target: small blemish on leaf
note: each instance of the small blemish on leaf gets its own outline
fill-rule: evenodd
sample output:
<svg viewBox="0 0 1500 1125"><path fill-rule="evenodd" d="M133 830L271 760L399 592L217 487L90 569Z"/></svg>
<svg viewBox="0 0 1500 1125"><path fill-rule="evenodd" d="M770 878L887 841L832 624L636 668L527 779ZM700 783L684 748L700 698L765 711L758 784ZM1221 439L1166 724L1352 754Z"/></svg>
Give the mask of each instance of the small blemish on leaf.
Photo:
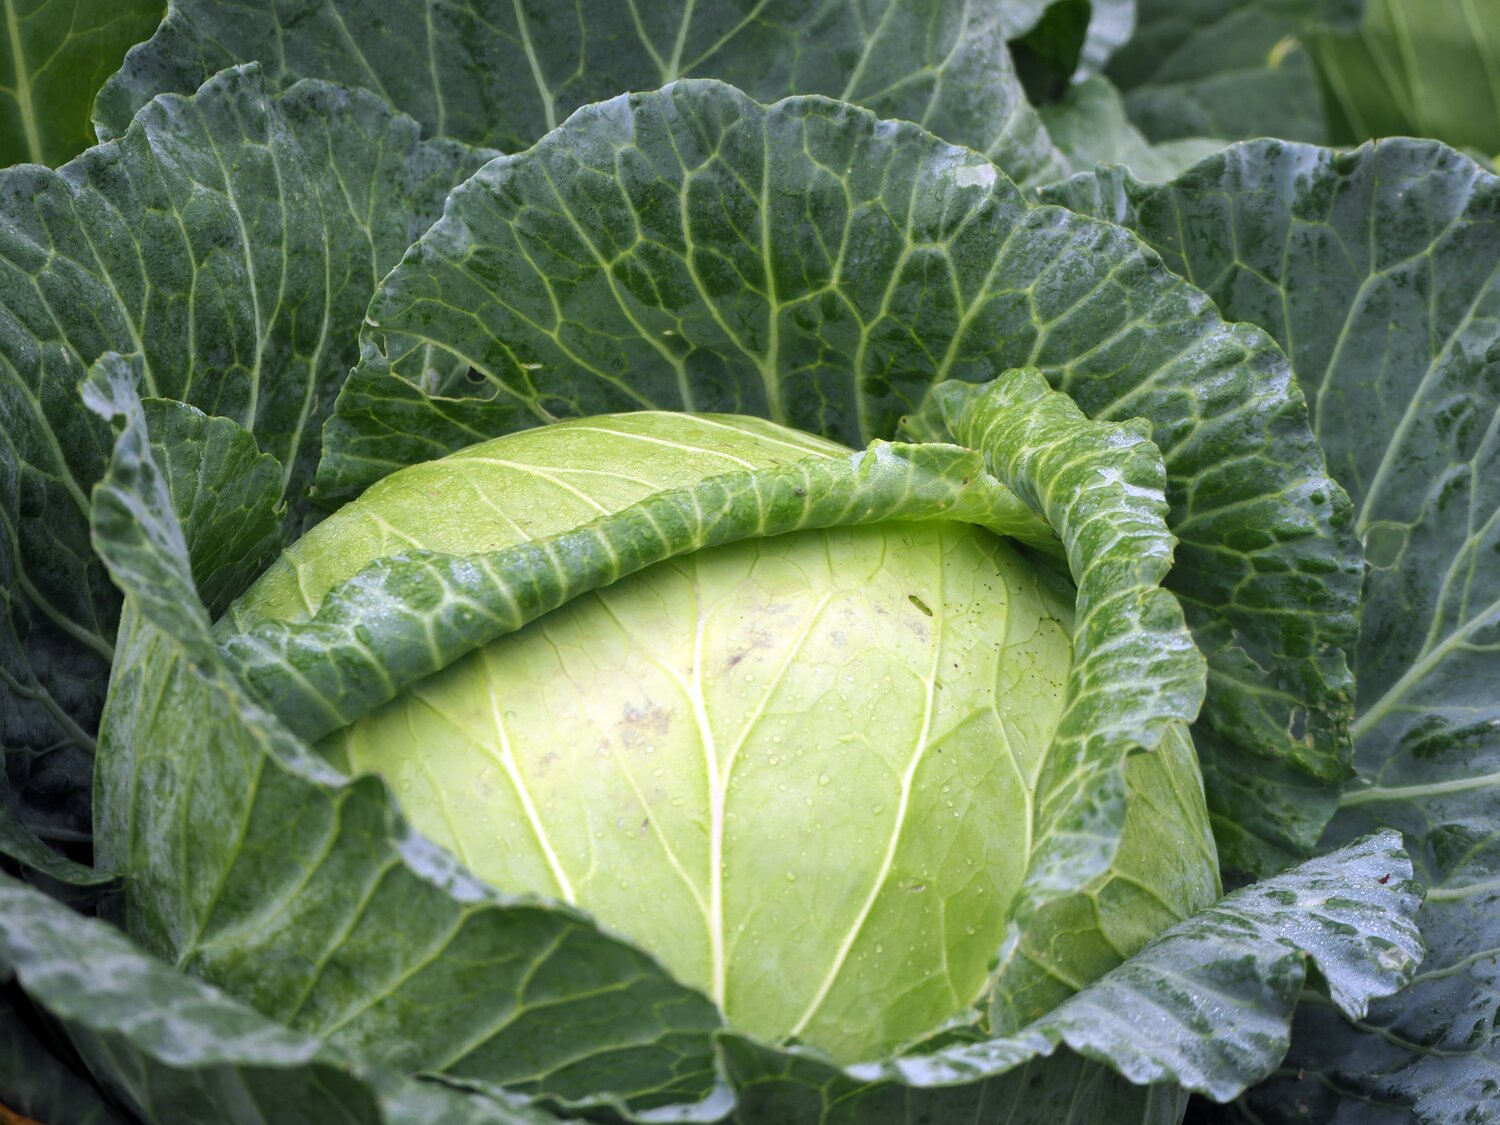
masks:
<svg viewBox="0 0 1500 1125"><path fill-rule="evenodd" d="M1305 709L1299 707L1292 710L1289 719L1288 734L1291 739L1298 742L1307 741L1307 724L1308 714Z"/></svg>

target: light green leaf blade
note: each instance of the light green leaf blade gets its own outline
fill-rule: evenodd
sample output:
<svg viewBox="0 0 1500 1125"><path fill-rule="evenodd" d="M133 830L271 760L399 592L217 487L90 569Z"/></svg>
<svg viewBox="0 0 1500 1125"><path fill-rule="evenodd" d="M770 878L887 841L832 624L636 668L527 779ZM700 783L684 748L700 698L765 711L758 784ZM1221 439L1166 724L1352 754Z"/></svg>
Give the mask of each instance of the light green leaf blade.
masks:
<svg viewBox="0 0 1500 1125"><path fill-rule="evenodd" d="M1169 522L1182 545L1168 585L1183 597L1195 639L1210 659L1210 693L1196 741L1206 760L1250 777L1277 761L1331 781L1347 772L1348 675L1340 652L1353 641L1358 572L1344 495L1328 480L1285 361L1262 332L1223 325L1204 296L1170 276L1151 253L1116 228L1030 205L986 160L916 129L819 99L791 99L767 108L718 83L688 82L590 107L528 153L494 161L452 195L446 214L383 283L370 308L363 363L350 375L328 428L318 487L330 500L350 496L396 467L551 418L647 408L754 413L857 446L891 434L939 380L987 381L1012 366L1037 365L1093 418L1148 417L1168 467ZM1261 851L1236 848L1227 858L1240 865L1275 866L1310 849L1324 816L1298 808L1272 825ZM1229 828L1240 814L1228 799L1218 805Z"/></svg>
<svg viewBox="0 0 1500 1125"><path fill-rule="evenodd" d="M127 929L149 950L240 998L287 1030L332 1044L383 1073L476 1069L499 1082L569 1102L679 1103L710 1095L716 1086L710 1036L720 1019L708 1000L676 983L648 956L601 931L586 917L541 899L502 896L408 828L383 784L371 777L348 782L246 696L218 652L192 578L243 534L244 514L275 505L280 475L242 471L224 483L213 506L178 484L205 471L192 461L225 446L252 447L249 434L223 438L230 421L188 413L177 418L176 457L166 457L131 386L129 363L113 359L95 368L87 390L92 405L122 427L107 473L95 490L93 531L98 550L127 596L113 687L102 719L95 848L101 866L125 872Z"/></svg>
<svg viewBox="0 0 1500 1125"><path fill-rule="evenodd" d="M142 951L106 923L81 917L44 895L0 873L0 968L16 978L32 1002L61 1024L95 1079L138 1120L175 1123L358 1122L408 1121L417 1109L458 1125L539 1125L553 1119L510 1098L474 1098L437 1086L420 1087L395 1075L384 1075L298 1031L290 1030ZM120 1121L95 1094L76 1089L66 1102L49 1103L57 1110L75 1113L88 1106L93 1116L66 1120Z"/></svg>
<svg viewBox="0 0 1500 1125"><path fill-rule="evenodd" d="M109 454L109 433L77 397L86 368L106 351L139 354L144 391L237 419L282 463L277 489L301 518L322 420L354 355L357 326L375 282L439 210L448 188L491 153L417 140L417 127L370 96L309 82L271 99L254 68L227 71L192 97L165 97L151 104L122 139L91 150L56 172L32 167L5 170L0 235L0 406L7 420L0 458L0 741L29 755L12 755L16 795L28 823L87 837L89 754L110 660L120 598L88 543L88 495ZM225 587L204 590L220 606Z"/></svg>
<svg viewBox="0 0 1500 1125"><path fill-rule="evenodd" d="M94 98L106 78L119 67L128 49L150 36L164 13L164 0L5 0L2 8L4 47L0 52L0 166L24 162L57 166L95 142L90 116Z"/></svg>
<svg viewBox="0 0 1500 1125"><path fill-rule="evenodd" d="M562 10L548 0L521 0L515 4L473 0L436 6L416 0L393 0L375 8L348 0L332 0L309 12L302 0L282 0L253 11L231 0L174 0L156 37L136 49L101 93L95 114L101 136L116 135L144 101L161 91L190 91L221 67L255 59L279 88L306 76L369 89L421 123L426 134L515 151L525 149L581 106L631 90L652 89L687 76L719 78L767 101L794 94L819 94L863 105L885 116L914 120L953 140L987 152L1021 182L1055 180L1062 166L1021 87L1006 42L1029 28L1049 5L1048 0L972 4L957 0L863 0L856 4L786 0L676 0L648 4L587 0Z"/></svg>
<svg viewBox="0 0 1500 1125"><path fill-rule="evenodd" d="M1136 956L1010 1037L938 1045L881 1063L836 1069L809 1051L776 1054L726 1035L726 1060L748 1106L775 1106L788 1122L932 1120L949 1111L981 1116L1009 1103L1017 1121L1065 1120L1069 1098L1087 1091L1078 1120L1107 1121L1114 1105L1144 1120L1171 1120L1173 1088L1193 1090L1223 1102L1277 1066L1288 1046L1290 1019L1311 964L1316 966L1338 1009L1355 1016L1411 979L1423 950L1413 918L1420 900L1398 833L1386 830L1228 896L1159 936ZM1127 1078L1139 1091L1133 1099L1117 1086L1103 1106L1090 1105L1101 1075L1079 1056ZM1013 1076L1027 1074L1024 1064L1062 1050L1063 1068L1037 1067L1021 1099Z"/></svg>
<svg viewBox="0 0 1500 1125"><path fill-rule="evenodd" d="M1330 139L1310 55L1299 36L1323 26L1346 26L1357 19L1362 0L1141 0L1134 38L1113 57L1105 72L1123 90L1128 113L1153 142L1202 135L1232 140L1261 136L1320 142Z"/></svg>
<svg viewBox="0 0 1500 1125"><path fill-rule="evenodd" d="M1369 0L1359 28L1346 34L1322 33L1312 40L1313 53L1329 102L1334 125L1329 140L1339 143L1356 143L1370 138L1408 135L1434 138L1459 147L1475 148L1492 160L1500 151L1500 4L1495 0Z"/></svg>
<svg viewBox="0 0 1500 1125"><path fill-rule="evenodd" d="M1500 706L1496 633L1500 620L1500 362L1500 180L1440 143L1397 140L1347 153L1267 141L1235 146L1169 185L1143 185L1112 169L1056 188L1056 198L1136 227L1179 272L1204 284L1229 315L1260 323L1284 341L1313 406L1313 421L1334 473L1354 496L1368 560L1357 671L1356 764L1360 770L1327 834L1330 845L1385 823L1407 832L1420 881L1431 888L1420 919L1432 952L1414 987L1355 1026L1310 1013L1289 1065L1301 1068L1251 1098L1270 1113L1304 1100L1331 1113L1339 1105L1391 1104L1437 1121L1485 1113L1500 1089L1500 1038L1494 1034L1500 941Z"/></svg>

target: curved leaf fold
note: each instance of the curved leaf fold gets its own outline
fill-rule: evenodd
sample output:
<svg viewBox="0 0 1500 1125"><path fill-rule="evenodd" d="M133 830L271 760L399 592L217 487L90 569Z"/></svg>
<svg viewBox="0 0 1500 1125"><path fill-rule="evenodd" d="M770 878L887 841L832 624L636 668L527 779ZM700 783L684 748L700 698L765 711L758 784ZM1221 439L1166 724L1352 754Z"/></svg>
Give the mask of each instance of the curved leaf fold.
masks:
<svg viewBox="0 0 1500 1125"><path fill-rule="evenodd" d="M1389 1106L1390 1120L1482 1120L1500 1091L1500 1036L1495 1035L1500 941L1500 664L1495 653L1500 604L1500 247L1500 180L1470 159L1437 142L1396 139L1347 152L1263 140L1234 146L1166 185L1145 185L1114 169L1054 188L1058 200L1136 228L1182 276L1201 281L1229 316L1261 324L1285 344L1312 406L1312 422L1335 475L1350 491L1367 554L1355 737L1359 777L1344 794L1324 847L1391 824L1407 833L1420 880L1431 888L1420 917L1432 954L1412 989L1353 1025L1314 1005L1303 1011L1287 1074L1249 1095L1253 1112L1367 1113ZM1251 781L1247 794L1272 796L1276 778ZM1297 794L1283 786L1273 796L1291 802Z"/></svg>
<svg viewBox="0 0 1500 1125"><path fill-rule="evenodd" d="M1052 531L1013 495L986 475L980 455L954 446L878 443L847 458L814 459L707 478L699 485L667 490L570 531L484 555L460 557L420 551L376 561L327 597L311 623L263 622L243 631L221 631L220 643L241 677L274 714L290 716L293 732L312 741L350 723L467 652L517 629L577 596L670 557L732 542L806 529L900 520L941 519L977 523L1050 550Z"/></svg>
<svg viewBox="0 0 1500 1125"><path fill-rule="evenodd" d="M1040 900L1075 889L1108 867L1123 825L1126 799L1123 762L1131 752L1155 750L1172 724L1191 724L1203 700L1205 668L1174 597L1160 586L1170 570L1174 541L1166 526L1165 471L1145 421L1120 424L1090 422L1068 396L1052 391L1038 371L1020 371L982 387L957 383L940 384L933 393L956 440L983 453L987 468L1046 518L1062 541L1077 590L1073 666L1065 710L1038 789L1036 839L1019 920Z"/></svg>

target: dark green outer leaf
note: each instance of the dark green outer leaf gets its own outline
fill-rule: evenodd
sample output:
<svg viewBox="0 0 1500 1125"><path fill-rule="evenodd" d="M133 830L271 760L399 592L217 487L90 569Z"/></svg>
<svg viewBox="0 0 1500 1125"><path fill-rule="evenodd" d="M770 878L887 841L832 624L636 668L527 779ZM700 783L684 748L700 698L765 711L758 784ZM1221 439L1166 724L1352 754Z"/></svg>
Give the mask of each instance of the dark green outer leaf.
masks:
<svg viewBox="0 0 1500 1125"><path fill-rule="evenodd" d="M279 88L307 76L369 89L420 122L426 134L519 152L582 106L630 90L653 89L686 76L718 77L767 102L791 94L820 94L860 104L884 116L915 120L943 136L986 152L1021 182L1047 182L1064 170L1016 76L1007 42L1030 27L1052 0L973 3L968 0L655 0L584 0L563 6L551 0L465 0L437 5L419 0L391 0L375 5L343 0L280 0L250 8L233 0L174 0L157 36L131 52L121 70L102 90L95 114L101 137L118 134L145 100L164 90L188 92L221 67L256 59ZM1094 53L1106 50L1102 28Z"/></svg>
<svg viewBox="0 0 1500 1125"><path fill-rule="evenodd" d="M740 1108L731 1120L744 1125L773 1121L793 1125L915 1125L942 1122L1029 1125L1177 1125L1187 1098L1184 1092L1171 1085L1135 1086L1107 1067L1062 1048L1050 1056L1028 1060L997 1077L954 1086L914 1089L900 1082L868 1082L832 1068L815 1057L771 1050L746 1040L728 1037L724 1044L726 1068L740 1091Z"/></svg>
<svg viewBox="0 0 1500 1125"><path fill-rule="evenodd" d="M1153 141L1205 135L1233 140L1259 136L1274 136L1303 141L1327 141L1328 131L1311 59L1295 38L1301 33L1322 26L1348 26L1357 20L1362 0L1139 0L1136 33L1105 70L1125 93L1128 112Z"/></svg>
<svg viewBox="0 0 1500 1125"><path fill-rule="evenodd" d="M1432 953L1414 988L1354 1027L1312 1010L1304 1019L1286 1078L1251 1097L1259 1112L1290 1116L1305 1102L1317 1116L1376 1113L1377 1106L1413 1107L1421 1121L1489 1121L1500 1092L1500 719L1500 347L1500 180L1440 143L1399 140L1348 153L1270 142L1238 145L1168 185L1147 187L1112 169L1062 186L1056 197L1135 227L1183 274L1204 284L1229 315L1262 323L1287 344L1333 470L1355 498L1370 563L1364 594L1364 634L1358 651L1359 713L1354 725L1359 772L1326 836L1330 845L1382 823L1398 825L1411 841L1419 879L1432 888L1420 919Z"/></svg>
<svg viewBox="0 0 1500 1125"><path fill-rule="evenodd" d="M112 650L119 598L88 544L88 491L103 471L111 434L76 396L85 368L106 351L141 354L145 393L173 397L243 423L284 466L277 489L298 511L318 450L320 422L354 354L356 328L376 279L436 214L449 187L490 154L417 139L417 126L369 96L309 82L270 100L254 67L222 73L194 97L165 97L151 104L121 140L91 150L56 172L30 166L0 173L0 634L0 742L36 757L10 771L26 818L78 833L87 832L88 755ZM227 589L204 591L218 604Z"/></svg>
<svg viewBox="0 0 1500 1125"><path fill-rule="evenodd" d="M76 1122L80 1125L124 1125L124 1121L91 1081L61 1058L66 1050L48 1030L37 1026L36 1010L21 993L20 986L12 980L9 984L0 983L0 1106L34 1122L60 1121ZM0 958L0 978L8 972Z"/></svg>
<svg viewBox="0 0 1500 1125"><path fill-rule="evenodd" d="M125 1125L125 1119L111 1107L100 1091L89 1080L62 1060L57 1043L46 1039L47 1032L36 1034L34 1008L19 993L19 986L13 981L0 985L0 1107L36 1122L66 1122L78 1125ZM0 958L0 974L7 972Z"/></svg>
<svg viewBox="0 0 1500 1125"><path fill-rule="evenodd" d="M95 142L89 117L95 94L108 76L117 69L129 48L150 36L164 12L163 0L6 0L0 34L0 166L23 162L57 166Z"/></svg>
<svg viewBox="0 0 1500 1125"><path fill-rule="evenodd" d="M599 931L587 917L540 899L504 897L457 868L453 859L410 832L382 783L371 777L351 782L334 772L246 696L220 656L192 579L196 557L216 557L243 533L243 516L276 504L280 478L250 471L225 482L214 505L188 504L194 494L176 485L178 472L198 473L187 451L210 451L228 421L189 414L174 421L195 436L166 459L146 431L147 414L133 393L129 364L113 356L91 373L88 397L101 414L124 422L107 474L95 489L93 530L98 550L127 597L112 691L102 720L96 808L96 853L101 866L125 872L128 930L148 949L248 1002L276 1023L348 1051L382 1073L405 1074L427 1069L477 1073L509 1086L562 1100L649 1105L707 1098L717 1087L711 1035L721 1019L709 1001L672 980L649 956Z"/></svg>
<svg viewBox="0 0 1500 1125"><path fill-rule="evenodd" d="M813 97L762 107L719 83L689 82L587 108L525 155L497 159L452 195L445 215L383 283L370 309L362 363L350 376L328 428L318 486L330 500L351 495L394 468L549 418L651 407L755 413L858 446L891 433L937 380L987 381L1008 368L1036 364L1094 418L1147 417L1167 462L1172 531L1182 543L1168 585L1183 599L1195 639L1210 660L1210 693L1196 741L1224 795L1214 801L1226 858L1236 866L1275 867L1311 847L1331 806L1282 809L1238 802L1235 786L1272 768L1334 780L1347 773L1348 675L1342 651L1353 642L1358 569L1345 495L1328 479L1285 360L1262 331L1223 325L1205 297L1165 271L1156 257L1117 228L1025 203L1019 191L978 155L943 144L917 128Z"/></svg>
<svg viewBox="0 0 1500 1125"><path fill-rule="evenodd" d="M105 923L81 917L42 894L0 874L0 968L16 975L32 1001L60 1022L97 1079L140 1119L177 1125L275 1122L310 1125L412 1121L416 1108L457 1125L538 1125L552 1118L509 1101L468 1098L440 1087L420 1088L393 1075L378 1077L308 1035L282 1027L210 987L143 953ZM75 1092L67 1104L71 1112L94 1102L92 1121L118 1121L99 1101Z"/></svg>
<svg viewBox="0 0 1500 1125"><path fill-rule="evenodd" d="M98 870L68 859L51 848L17 816L0 813L0 855L17 862L26 868L40 872L50 878L76 886L95 886L111 882L115 877L112 872ZM3 772L0 772L0 809L4 809L9 799L9 785Z"/></svg>

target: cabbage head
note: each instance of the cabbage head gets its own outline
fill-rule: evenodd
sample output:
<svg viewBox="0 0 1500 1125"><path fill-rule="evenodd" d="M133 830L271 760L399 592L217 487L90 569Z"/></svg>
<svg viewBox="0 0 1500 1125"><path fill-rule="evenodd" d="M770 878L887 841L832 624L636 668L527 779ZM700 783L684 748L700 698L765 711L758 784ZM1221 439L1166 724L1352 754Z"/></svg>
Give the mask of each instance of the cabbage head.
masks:
<svg viewBox="0 0 1500 1125"><path fill-rule="evenodd" d="M1045 1012L1057 983L1074 989L1219 896L1217 867L1196 758L1184 723L1173 722L1154 751L1128 758L1128 808L1115 862L1078 895L1067 920L1038 916L1045 957L1033 962L1013 918L1035 843L1039 776L1050 768L1073 661L1076 589L1033 526L1034 549L965 520L900 518L754 537L677 555L573 599L520 629L467 652L321 741L327 756L345 772L386 778L414 826L494 887L563 900L657 956L677 978L709 995L732 1027L766 1041L801 1040L846 1063L884 1054L980 1004L1010 926L1017 962L1006 975L1019 1020ZM844 464L860 455L828 441L749 417L648 412L579 419L506 435L392 474L304 535L232 607L220 631L313 620L330 592L376 560L421 551L476 557L569 532L661 493L724 475L818 461ZM987 514L1016 504L992 481Z"/></svg>

